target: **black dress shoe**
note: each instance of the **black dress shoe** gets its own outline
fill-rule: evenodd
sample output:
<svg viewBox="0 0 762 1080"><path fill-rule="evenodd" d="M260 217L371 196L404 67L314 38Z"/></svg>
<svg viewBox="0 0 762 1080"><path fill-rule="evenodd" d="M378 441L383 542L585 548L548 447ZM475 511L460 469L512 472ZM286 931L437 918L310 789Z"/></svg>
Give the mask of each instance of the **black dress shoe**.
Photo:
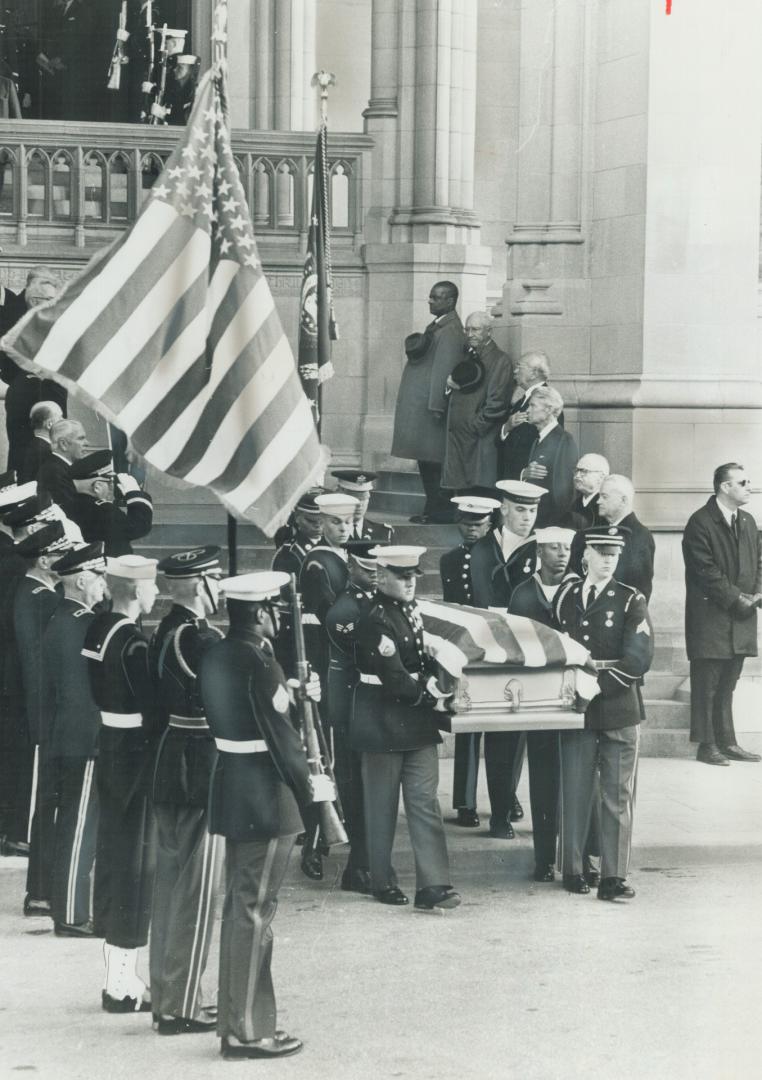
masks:
<svg viewBox="0 0 762 1080"><path fill-rule="evenodd" d="M554 866L551 864L537 864L535 867L533 877L534 881L546 883L555 882L555 877Z"/></svg>
<svg viewBox="0 0 762 1080"><path fill-rule="evenodd" d="M156 1023L156 1029L160 1035L168 1036L195 1033L207 1033L215 1030L217 1021L215 1017L193 1019L181 1017L160 1017Z"/></svg>
<svg viewBox="0 0 762 1080"><path fill-rule="evenodd" d="M598 886L600 882L600 874L598 869L586 858L583 861L583 876L587 884L592 888Z"/></svg>
<svg viewBox="0 0 762 1080"><path fill-rule="evenodd" d="M462 807L457 809L457 815L455 823L459 826L469 828L479 827L480 823L480 819L476 810L470 808Z"/></svg>
<svg viewBox="0 0 762 1080"><path fill-rule="evenodd" d="M79 938L93 938L96 936L93 924L90 920L79 924L69 924L57 922L54 923L54 931L56 936Z"/></svg>
<svg viewBox="0 0 762 1080"><path fill-rule="evenodd" d="M627 885L624 880L616 877L611 877L602 879L598 889L597 896L598 900L612 901L633 899L636 895L634 889Z"/></svg>
<svg viewBox="0 0 762 1080"><path fill-rule="evenodd" d="M524 816L523 808L518 798L514 795L513 801L510 813L510 822L516 822L522 820Z"/></svg>
<svg viewBox="0 0 762 1080"><path fill-rule="evenodd" d="M25 897L23 905L23 914L26 916L51 916L51 906L49 900L31 898L28 894Z"/></svg>
<svg viewBox="0 0 762 1080"><path fill-rule="evenodd" d="M590 893L590 888L583 875L564 875L563 880L563 887L570 893L583 895Z"/></svg>
<svg viewBox="0 0 762 1080"><path fill-rule="evenodd" d="M396 886L389 886L387 888L373 892L374 898L384 904L398 906L407 905L409 901L408 897Z"/></svg>
<svg viewBox="0 0 762 1080"><path fill-rule="evenodd" d="M305 847L302 851L300 862L301 870L306 876L312 880L319 881L323 879L322 857L318 851Z"/></svg>
<svg viewBox="0 0 762 1080"><path fill-rule="evenodd" d="M356 892L365 895L370 895L372 891L370 879L370 874L367 869L355 868L348 868L343 871L341 882L341 889L344 891Z"/></svg>
<svg viewBox="0 0 762 1080"><path fill-rule="evenodd" d="M113 1013L152 1012L151 1002L148 1000L141 1000L129 996L119 999L102 990L102 1008L109 1013Z"/></svg>
<svg viewBox="0 0 762 1080"><path fill-rule="evenodd" d="M429 886L416 892L414 903L415 909L422 911L435 911L455 908L461 904L461 897L450 885L444 886Z"/></svg>
<svg viewBox="0 0 762 1080"><path fill-rule="evenodd" d="M746 751L736 744L726 747L722 747L719 752L725 757L733 761L754 762L762 761L762 757L758 754Z"/></svg>
<svg viewBox="0 0 762 1080"><path fill-rule="evenodd" d="M501 822L491 823L489 829L489 836L493 838L506 839L515 839L515 833L510 822Z"/></svg>
<svg viewBox="0 0 762 1080"><path fill-rule="evenodd" d="M697 761L705 764L721 766L729 766L729 759L713 744L705 744L703 743L698 746L696 757Z"/></svg>
<svg viewBox="0 0 762 1080"><path fill-rule="evenodd" d="M249 1043L232 1043L224 1037L221 1043L221 1054L224 1059L262 1059L284 1057L298 1053L303 1047L303 1042L294 1037L289 1036L284 1031L278 1037L256 1040Z"/></svg>

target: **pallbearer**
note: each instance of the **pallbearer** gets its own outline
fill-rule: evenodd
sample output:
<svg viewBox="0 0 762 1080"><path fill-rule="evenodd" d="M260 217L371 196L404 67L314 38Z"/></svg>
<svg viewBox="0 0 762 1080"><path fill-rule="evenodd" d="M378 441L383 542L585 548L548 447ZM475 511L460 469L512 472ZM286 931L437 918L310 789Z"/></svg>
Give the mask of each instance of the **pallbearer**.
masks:
<svg viewBox="0 0 762 1080"><path fill-rule="evenodd" d="M205 546L175 553L159 562L158 569L163 574L174 603L154 634L149 651L150 670L157 691L162 735L154 773L153 798L157 827L157 863L152 909L150 947L150 975L152 1006L160 1034L169 1035L214 1030L216 1018L202 1000L201 983L211 940L222 849L217 837L209 834L207 827L209 788L216 752L198 687L197 674L202 655L223 636L207 619L217 612L220 571L219 547Z"/></svg>
<svg viewBox="0 0 762 1080"><path fill-rule="evenodd" d="M94 933L91 917L91 873L95 854L98 814L95 775L100 714L91 697L86 661L81 652L88 629L95 618L93 607L104 599L106 566L102 544L91 544L70 551L54 563L52 569L61 578L64 596L49 622L43 637L44 677L43 688L53 719L48 751L56 777L55 855L52 898L52 912L56 935L71 937L93 937Z"/></svg>
<svg viewBox="0 0 762 1080"><path fill-rule="evenodd" d="M113 611L96 616L88 630L82 652L87 659L91 694L101 714L97 782L100 812L97 841L93 908L96 933L105 937L106 978L102 996L102 1007L109 1012L151 1011L145 985L137 973L138 949L147 943L155 863L155 828L149 795L156 750L157 703L147 664L148 641L136 624L140 616L150 613L157 596L156 561L131 554L107 560L107 580Z"/></svg>
<svg viewBox="0 0 762 1080"><path fill-rule="evenodd" d="M209 831L225 837L226 889L221 932L218 1031L224 1058L274 1058L299 1052L303 1043L279 1030L270 969L273 937L270 925L275 914L278 893L301 821L300 812L314 801L333 801L336 792L327 777L310 777L305 751L295 725L290 693L272 647L280 619L278 597L289 578L285 573L258 572L227 579L219 585L226 598L230 625L226 638L203 653L199 671L201 697L219 754L211 786ZM305 689L314 702L320 698L319 682L314 676Z"/></svg>

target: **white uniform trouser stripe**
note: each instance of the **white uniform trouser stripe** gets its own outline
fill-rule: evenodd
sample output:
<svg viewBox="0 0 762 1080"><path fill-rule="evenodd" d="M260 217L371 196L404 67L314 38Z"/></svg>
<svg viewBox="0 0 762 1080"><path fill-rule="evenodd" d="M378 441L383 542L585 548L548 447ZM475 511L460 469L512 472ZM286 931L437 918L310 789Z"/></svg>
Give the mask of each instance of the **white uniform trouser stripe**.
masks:
<svg viewBox="0 0 762 1080"><path fill-rule="evenodd" d="M194 931L194 936L189 958L188 973L182 1007L182 1015L192 1019L201 976L201 960L208 930L208 915L214 884L214 870L217 837L213 837L207 832L205 836L202 860L202 873Z"/></svg>
<svg viewBox="0 0 762 1080"><path fill-rule="evenodd" d="M82 842L90 798L94 766L94 761L89 760L84 771L68 873L66 896L65 921L70 924L74 923L75 915L76 886L80 860Z"/></svg>
<svg viewBox="0 0 762 1080"><path fill-rule="evenodd" d="M256 902L252 916L252 920L254 927L253 941L251 953L252 961L250 968L243 1014L244 1018L244 1025L248 1023L252 1013L254 997L256 993L259 974L261 970L260 957L264 922L262 915L262 908L267 895L271 873L278 844L278 839L269 840Z"/></svg>
<svg viewBox="0 0 762 1080"><path fill-rule="evenodd" d="M32 833L32 825L34 816L38 781L39 759L39 745L35 745L33 764L33 769L31 793L28 818L27 843L31 843Z"/></svg>

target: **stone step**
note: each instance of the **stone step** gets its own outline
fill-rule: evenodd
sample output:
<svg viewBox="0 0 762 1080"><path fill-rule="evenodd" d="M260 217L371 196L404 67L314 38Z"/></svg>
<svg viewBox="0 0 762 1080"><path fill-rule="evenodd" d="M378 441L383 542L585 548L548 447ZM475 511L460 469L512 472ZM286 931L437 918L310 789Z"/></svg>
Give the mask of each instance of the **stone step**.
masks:
<svg viewBox="0 0 762 1080"><path fill-rule="evenodd" d="M683 676L679 674L676 675L670 671L659 671L651 669L644 678L644 697L649 698L667 700L672 699L683 681Z"/></svg>
<svg viewBox="0 0 762 1080"><path fill-rule="evenodd" d="M382 491L375 491L372 496L370 506L372 515L384 515L390 513L404 514L408 516L422 513L425 502L425 498L423 493L394 490L386 490Z"/></svg>
<svg viewBox="0 0 762 1080"><path fill-rule="evenodd" d="M422 495L423 491L421 479L417 469L413 466L411 470L381 470L378 475L375 491L380 492L396 491Z"/></svg>
<svg viewBox="0 0 762 1080"><path fill-rule="evenodd" d="M687 731L690 726L690 710L684 703L672 700L653 699L645 695L645 707L646 717L643 723L643 730L658 730L658 729Z"/></svg>

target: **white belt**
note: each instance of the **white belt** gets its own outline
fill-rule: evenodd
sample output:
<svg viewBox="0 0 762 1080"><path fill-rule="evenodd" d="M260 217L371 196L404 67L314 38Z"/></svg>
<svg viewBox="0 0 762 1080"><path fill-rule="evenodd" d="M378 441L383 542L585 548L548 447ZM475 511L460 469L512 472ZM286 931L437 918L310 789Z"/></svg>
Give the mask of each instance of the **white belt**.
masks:
<svg viewBox="0 0 762 1080"><path fill-rule="evenodd" d="M207 722L206 717L187 717L171 714L169 720L169 726L173 728L208 731L209 727Z"/></svg>
<svg viewBox="0 0 762 1080"><path fill-rule="evenodd" d="M317 615L313 613L304 613L303 611L301 620L303 625L321 625L320 621Z"/></svg>
<svg viewBox="0 0 762 1080"><path fill-rule="evenodd" d="M142 718L141 714L121 714L102 711L101 718L103 725L112 728L127 729L142 728Z"/></svg>
<svg viewBox="0 0 762 1080"><path fill-rule="evenodd" d="M263 739L241 740L233 740L221 738L215 738L215 742L218 750L229 753L240 754L260 753L267 752L268 748L266 743Z"/></svg>
<svg viewBox="0 0 762 1080"><path fill-rule="evenodd" d="M360 676L360 682L371 685L382 685L381 679L376 675L361 673Z"/></svg>

